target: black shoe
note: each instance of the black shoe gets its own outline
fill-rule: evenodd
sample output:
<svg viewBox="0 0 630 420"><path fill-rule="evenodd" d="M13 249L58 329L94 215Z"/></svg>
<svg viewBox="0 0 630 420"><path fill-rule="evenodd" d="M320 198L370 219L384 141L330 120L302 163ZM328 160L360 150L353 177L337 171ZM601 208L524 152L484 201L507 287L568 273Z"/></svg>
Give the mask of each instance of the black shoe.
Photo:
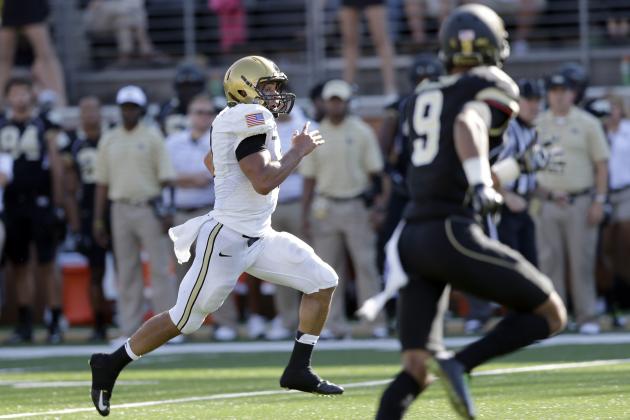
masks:
<svg viewBox="0 0 630 420"><path fill-rule="evenodd" d="M101 416L107 416L110 411L110 401L114 386L118 373L114 371L109 360L109 355L100 353L92 355L89 362L91 368L92 376L91 398L96 409Z"/></svg>
<svg viewBox="0 0 630 420"><path fill-rule="evenodd" d="M444 358L436 356L428 360L427 366L430 372L439 378L446 391L452 406L457 413L464 419L474 419L476 414L473 402L468 387L465 369L461 363L452 357Z"/></svg>
<svg viewBox="0 0 630 420"><path fill-rule="evenodd" d="M293 389L305 392L327 395L339 395L344 392L344 388L328 381L322 379L312 371L311 367L304 368L292 369L286 368L280 379L280 386L284 388Z"/></svg>
<svg viewBox="0 0 630 420"><path fill-rule="evenodd" d="M48 344L61 344L63 341L63 336L61 332L62 331L56 330L49 332L49 333L46 340Z"/></svg>
<svg viewBox="0 0 630 420"><path fill-rule="evenodd" d="M107 335L105 330L101 330L95 329L90 336L88 340L89 342L94 343L104 342L107 341Z"/></svg>
<svg viewBox="0 0 630 420"><path fill-rule="evenodd" d="M30 334L25 334L18 332L14 332L11 336L4 341L3 344L8 345L13 345L30 344L33 342L32 335Z"/></svg>

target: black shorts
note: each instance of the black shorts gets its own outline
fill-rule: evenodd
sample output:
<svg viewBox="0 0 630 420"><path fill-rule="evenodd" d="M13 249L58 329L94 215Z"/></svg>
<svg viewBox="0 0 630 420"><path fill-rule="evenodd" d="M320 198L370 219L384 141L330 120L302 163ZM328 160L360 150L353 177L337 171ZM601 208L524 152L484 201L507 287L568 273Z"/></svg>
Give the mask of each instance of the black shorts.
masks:
<svg viewBox="0 0 630 420"><path fill-rule="evenodd" d="M53 261L55 257L57 244L55 216L52 206L38 206L34 203L5 203L6 234L6 255L8 260L15 264L25 264L29 262L31 245L34 243L37 256L37 263L44 264Z"/></svg>
<svg viewBox="0 0 630 420"><path fill-rule="evenodd" d="M2 27L20 27L45 22L49 14L49 5L47 0L4 0L2 11Z"/></svg>
<svg viewBox="0 0 630 420"><path fill-rule="evenodd" d="M446 219L407 223L401 234L398 248L402 264L409 277L409 284L400 292L399 322L400 338L403 349L425 349L433 351L440 346L442 318L447 305L439 300L445 296L448 284L456 289L483 299L496 302L516 312L530 312L546 301L553 290L552 282L524 258L521 254L498 242L487 237L481 228L473 219L452 216Z"/></svg>
<svg viewBox="0 0 630 420"><path fill-rule="evenodd" d="M342 0L342 6L355 8L362 9L371 6L382 5L386 4L384 0Z"/></svg>

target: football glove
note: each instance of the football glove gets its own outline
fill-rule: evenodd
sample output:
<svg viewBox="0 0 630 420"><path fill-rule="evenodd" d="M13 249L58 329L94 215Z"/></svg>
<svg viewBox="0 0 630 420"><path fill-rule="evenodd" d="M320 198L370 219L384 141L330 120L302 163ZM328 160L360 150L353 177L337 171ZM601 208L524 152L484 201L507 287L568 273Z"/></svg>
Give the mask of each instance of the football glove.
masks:
<svg viewBox="0 0 630 420"><path fill-rule="evenodd" d="M515 157L518 163L522 173L534 173L542 170L557 173L562 172L565 164L564 153L563 149L550 141L542 144L534 143L519 156Z"/></svg>
<svg viewBox="0 0 630 420"><path fill-rule="evenodd" d="M493 215L498 212L503 204L503 196L493 188L480 183L470 187L466 201L471 205L476 214L483 216L489 215Z"/></svg>

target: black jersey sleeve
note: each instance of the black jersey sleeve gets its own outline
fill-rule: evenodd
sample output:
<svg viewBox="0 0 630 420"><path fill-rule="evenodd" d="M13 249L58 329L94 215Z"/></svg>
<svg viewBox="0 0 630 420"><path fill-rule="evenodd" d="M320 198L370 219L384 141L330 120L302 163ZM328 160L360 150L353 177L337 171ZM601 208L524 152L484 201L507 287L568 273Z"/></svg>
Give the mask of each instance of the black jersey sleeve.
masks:
<svg viewBox="0 0 630 420"><path fill-rule="evenodd" d="M475 100L484 102L489 107L491 114L491 120L489 128L489 133L491 137L498 137L504 132L511 118L517 114L519 110L518 100L519 92L518 87L514 81L504 72L496 67L478 67L471 71L471 76L479 79L479 90L475 96Z"/></svg>

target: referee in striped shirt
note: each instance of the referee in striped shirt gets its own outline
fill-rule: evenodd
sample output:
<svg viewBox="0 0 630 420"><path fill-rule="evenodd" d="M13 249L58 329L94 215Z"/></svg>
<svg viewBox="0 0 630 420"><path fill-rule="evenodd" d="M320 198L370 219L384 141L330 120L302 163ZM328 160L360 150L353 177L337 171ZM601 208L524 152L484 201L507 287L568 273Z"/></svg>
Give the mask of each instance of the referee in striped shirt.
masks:
<svg viewBox="0 0 630 420"><path fill-rule="evenodd" d="M529 199L536 188L536 174L522 174L515 182L503 186L502 194L505 200L498 229L499 238L501 242L520 252L529 261L537 267L537 254L535 238L535 224L528 211L529 207ZM536 130L534 126L534 121L539 112L542 95L542 90L537 80L521 79L518 83L520 91L520 110L518 116L510 122L506 134L506 144L499 155L498 160L522 153L536 141Z"/></svg>

